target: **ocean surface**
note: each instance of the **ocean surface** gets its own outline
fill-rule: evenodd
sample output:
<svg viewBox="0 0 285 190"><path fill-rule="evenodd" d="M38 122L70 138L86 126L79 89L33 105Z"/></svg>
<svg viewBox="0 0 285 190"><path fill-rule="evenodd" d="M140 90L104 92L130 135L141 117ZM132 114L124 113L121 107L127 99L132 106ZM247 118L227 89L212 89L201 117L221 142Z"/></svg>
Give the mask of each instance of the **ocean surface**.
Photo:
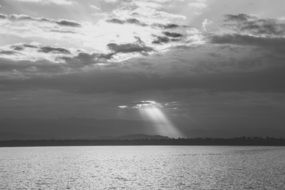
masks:
<svg viewBox="0 0 285 190"><path fill-rule="evenodd" d="M222 190L234 190L238 189L245 190L249 190L253 189L260 190L281 190L285 189L285 147L242 147L220 146L102 146L83 146L81 147L40 147L0 148L0 189L6 190L27 189L45 189L49 190L56 189L60 190L69 189L77 190L81 189L85 190L90 189L94 190L107 189L130 189L138 190L165 189Z"/></svg>

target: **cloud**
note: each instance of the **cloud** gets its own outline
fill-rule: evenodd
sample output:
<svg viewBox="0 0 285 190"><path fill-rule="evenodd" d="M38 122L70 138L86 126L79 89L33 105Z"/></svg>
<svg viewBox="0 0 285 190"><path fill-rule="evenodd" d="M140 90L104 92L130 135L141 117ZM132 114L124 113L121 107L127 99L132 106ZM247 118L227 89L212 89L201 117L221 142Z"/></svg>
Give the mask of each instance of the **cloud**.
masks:
<svg viewBox="0 0 285 190"><path fill-rule="evenodd" d="M126 110L138 110L146 108L156 107L157 108L165 110L163 111L172 110L177 110L180 105L176 102L175 101L169 102L160 102L152 100L141 100L139 101L134 101L125 105L121 105L117 106L119 109Z"/></svg>
<svg viewBox="0 0 285 190"><path fill-rule="evenodd" d="M125 73L103 71L99 72L80 74L81 73L49 77L45 77L41 76L23 79L23 78L15 79L2 79L0 82L1 90L19 90L28 89L32 90L41 89L54 89L76 93L88 94L105 92L122 93L139 93L160 90L162 91L180 89L201 89L213 91L223 91L228 92L235 91L270 92L285 92L283 81L285 80L284 75L284 68L280 69L265 70L258 72L238 73L240 72L217 74L205 74L198 76L190 76L176 77L172 76L162 77L154 75L149 75Z"/></svg>
<svg viewBox="0 0 285 190"><path fill-rule="evenodd" d="M276 19L268 18L259 18L255 16L244 14L233 15L229 14L231 15L226 15L226 26L231 27L234 31L239 32L243 34L249 34L266 37L277 37L284 36L285 34L285 20Z"/></svg>
<svg viewBox="0 0 285 190"><path fill-rule="evenodd" d="M62 26L75 27L79 27L82 26L78 23L74 21L68 20L56 20L47 18L43 18L33 17L26 15L22 15L16 14L6 15L0 14L0 19L5 19L10 21L11 22L16 22L20 21L23 22L27 21L32 21L46 23L51 23L56 24Z"/></svg>
<svg viewBox="0 0 285 190"><path fill-rule="evenodd" d="M276 57L271 54L267 55L267 53L248 46L234 46L210 44L208 46L190 47L173 50L162 55L152 55L124 61L120 63L112 63L112 54L78 53L71 51L72 55L48 53L39 57L57 57L58 63L50 62L48 60L22 61L2 59L1 62L6 64L0 66L0 89L4 90L39 89L53 89L81 94L106 93L110 92L119 94L138 93L144 93L152 91L162 91L183 89L234 92L244 91L263 92L285 92L285 89L283 84L285 68L283 65L284 59ZM99 66L106 61L110 61L110 65ZM117 54L125 54L121 52Z"/></svg>
<svg viewBox="0 0 285 190"><path fill-rule="evenodd" d="M116 18L111 18L113 19L108 19L107 22L118 24L135 24L141 26L147 26L146 24L139 21L138 19L134 18L130 18L125 20L121 20Z"/></svg>
<svg viewBox="0 0 285 190"><path fill-rule="evenodd" d="M39 54L37 53L52 54L60 54L64 55L66 54L70 54L72 53L68 50L63 48L47 46L43 46L36 43L26 44L19 43L19 44L10 45L5 47L6 48L2 47L2 50L0 49L2 52L5 51L11 51L16 52L13 54L18 54L22 56L27 55L33 55L37 56ZM29 60L28 57L25 59Z"/></svg>
<svg viewBox="0 0 285 190"><path fill-rule="evenodd" d="M0 60L2 64L0 67L0 78L2 73L2 77L7 78L8 75L16 71L17 71L17 75L13 75L17 78L18 76L23 77L31 77L37 75L48 75L53 76L51 75L65 74L74 72L78 72L86 66L96 64L102 62L108 62L112 58L113 54L106 54L90 53L77 50L61 48L59 47L46 46L38 44L16 44L0 48ZM8 77L10 79L12 75Z"/></svg>
<svg viewBox="0 0 285 190"><path fill-rule="evenodd" d="M114 10L112 14L99 20L96 24L89 22L85 22L79 23L75 21L63 19L56 20L47 18L34 17L26 15L2 15L3 19L9 22L0 22L0 26L4 29L0 33L7 35L11 38L17 37L31 40L35 38L41 43L49 42L58 44L64 48L67 47L82 49L90 54L94 52L101 54L120 53L131 52L129 53L139 52L144 53L140 55L147 55L146 52L158 52L163 49L164 51L180 45L190 45L195 43L200 40L199 34L191 32L194 28L187 28L185 24L175 23L179 19L181 22L181 17L152 9L152 14L157 18L153 20L149 19L149 15L143 15L140 9L143 8L133 2ZM112 56L113 61L119 61L131 58L138 55L124 55L124 58L120 57L122 55ZM133 42L138 36L144 45ZM166 37L159 37L163 34ZM169 41L166 43L168 37ZM162 16L165 20L161 19Z"/></svg>
<svg viewBox="0 0 285 190"><path fill-rule="evenodd" d="M64 20L59 20L61 21L56 21L57 24L63 26L78 27L82 26L78 23L74 21Z"/></svg>
<svg viewBox="0 0 285 190"><path fill-rule="evenodd" d="M64 54L68 54L72 53L70 51L63 48L57 48L46 46L42 47L40 47L39 52L50 53L55 53Z"/></svg>
<svg viewBox="0 0 285 190"><path fill-rule="evenodd" d="M119 105L118 108L123 109L127 109L129 107L126 105Z"/></svg>
<svg viewBox="0 0 285 190"><path fill-rule="evenodd" d="M213 21L212 21L208 19L204 19L204 21L202 23L202 29L205 33L206 32L208 31L207 27L212 24L213 24Z"/></svg>
<svg viewBox="0 0 285 190"><path fill-rule="evenodd" d="M91 8L97 11L101 11L101 8L97 6L92 4L93 5L90 5Z"/></svg>
<svg viewBox="0 0 285 190"><path fill-rule="evenodd" d="M194 15L201 15L204 9L206 9L208 7L207 0L192 0L188 3L188 7L190 11L194 13Z"/></svg>
<svg viewBox="0 0 285 190"><path fill-rule="evenodd" d="M180 25L172 23L167 23L169 24L153 24L154 27L160 27L164 29L175 29L181 27Z"/></svg>
<svg viewBox="0 0 285 190"><path fill-rule="evenodd" d="M152 41L152 43L157 44L169 43L171 41L168 37L162 36L157 36L155 40Z"/></svg>
<svg viewBox="0 0 285 190"><path fill-rule="evenodd" d="M217 34L213 33L209 35L210 42L218 44L229 44L245 46L253 46L258 47L270 52L273 57L277 55L281 56L280 52L283 52L285 49L285 21L278 19L274 19L258 18L257 16L253 16L245 14L239 14L237 15L226 15L225 22L224 26L226 27L224 32Z"/></svg>
<svg viewBox="0 0 285 190"><path fill-rule="evenodd" d="M14 44L16 45L11 45L10 48L18 51L24 50L26 48L37 48L38 46L37 45L29 44Z"/></svg>
<svg viewBox="0 0 285 190"><path fill-rule="evenodd" d="M125 105L118 106L118 108L123 109L139 109L143 107L151 106L160 107L158 108L163 108L164 106L164 105L158 102L151 100L140 100L142 101L138 101L131 103L133 104Z"/></svg>
<svg viewBox="0 0 285 190"><path fill-rule="evenodd" d="M71 49L62 50L51 46L35 44L17 44L1 50L14 52L10 55L1 55L1 63L6 63L0 67L0 77L2 82L0 86L7 88L32 88L55 89L83 93L112 92L121 93L176 89L203 89L227 91L285 91L282 85L284 68L282 65L284 58L277 54L268 53L266 50L261 50L248 45L242 45L238 46L225 44L220 42L215 44L200 45L196 47L180 47L161 54L151 54L148 56L129 59L118 63L115 58L117 56L136 53L143 54L155 51L147 48L147 46L138 42L127 44L109 44L110 52L105 54ZM50 47L46 51L42 51L43 47Z"/></svg>
<svg viewBox="0 0 285 190"><path fill-rule="evenodd" d="M73 5L74 2L70 0L13 0L15 1L27 3L38 3L44 5L54 4L57 5Z"/></svg>
<svg viewBox="0 0 285 190"><path fill-rule="evenodd" d="M44 45L37 43L26 44L24 43L15 44L7 46L0 48L0 60L4 63L0 68L0 74L1 76L1 71L5 71L3 76L4 78L11 73L17 70L17 74L21 77L31 77L41 75L48 75L52 76L53 73L49 71L59 68L54 74L58 75L59 74L63 74L63 75L75 72L82 72L88 66L93 66L97 64L102 64L111 65L115 61L114 57L120 54L131 54L136 53L145 54L153 50L151 47L145 46L142 42L138 41L134 43L121 44L111 43L107 45L110 49L109 53L103 53L87 52L83 50L69 49ZM13 75L17 78L19 76Z"/></svg>
<svg viewBox="0 0 285 190"><path fill-rule="evenodd" d="M112 58L115 53L104 54L92 53L79 52L78 54L72 57L67 57L63 56L59 58L66 61L65 62L68 64L65 66L72 68L77 68L82 69L87 65L93 65L99 63L106 63Z"/></svg>
<svg viewBox="0 0 285 190"><path fill-rule="evenodd" d="M7 47L0 49L0 60L1 64L0 69L0 78L26 78L30 75L44 75L42 76L51 75L63 74L67 68L72 68L72 65L64 65L65 63L63 59L61 59L62 56L66 56L73 57L73 53L75 53L63 48L52 47L48 46L41 46L37 44L14 44L16 45L11 45Z"/></svg>
<svg viewBox="0 0 285 190"><path fill-rule="evenodd" d="M3 56L3 54L8 55L12 55L5 58L10 58L16 60L20 59L29 61L30 60L38 60L42 58L47 58L46 54L47 55L53 56L70 54L71 56L71 52L68 50L63 48L47 46L42 46L38 44L16 44L4 47L3 47L0 49L2 53ZM12 53L7 53L10 52Z"/></svg>
<svg viewBox="0 0 285 190"><path fill-rule="evenodd" d="M169 32L167 31L162 33L165 34L167 36L175 38L179 38L183 36L182 34L174 32Z"/></svg>
<svg viewBox="0 0 285 190"><path fill-rule="evenodd" d="M205 2L207 1L203 0L196 0L192 2L187 3L189 4L187 5L192 8L201 9L203 9L207 7L207 4Z"/></svg>
<svg viewBox="0 0 285 190"><path fill-rule="evenodd" d="M185 16L168 12L168 11L160 8L171 2L167 0L159 1L139 1L121 1L111 6L110 14L107 14L95 22L91 21L78 22L78 21L63 19L56 19L37 17L26 15L0 15L0 25L1 29L0 34L6 36L14 43L13 39L18 39L29 43L36 41L43 46L53 46L50 44L56 44L57 48L80 50L85 56L80 57L87 60L89 64L93 59L103 61L102 64L113 62L119 62L136 57L149 55L149 53L159 53L162 51L167 51L178 46L191 46L203 42L201 33L197 30L193 33L194 29L187 26ZM80 58L76 57L79 53L72 52L75 61L69 56L52 58L55 62L68 61L75 63ZM106 9L104 2L101 6L102 10ZM93 7L89 3L88 7Z"/></svg>
<svg viewBox="0 0 285 190"><path fill-rule="evenodd" d="M0 50L0 56L1 54L4 55L13 55L17 53L15 51L7 50Z"/></svg>
<svg viewBox="0 0 285 190"><path fill-rule="evenodd" d="M129 54L136 53L145 54L153 50L152 48L145 45L138 40L137 42L133 43L121 44L111 43L107 45L110 49L109 53L103 53L87 52L83 50L69 49L44 45L37 43L29 43L31 44L23 43L15 44L7 46L0 48L0 61L5 62L5 66L2 65L2 69L13 72L15 69L19 69L21 76L25 75L28 76L42 74L53 74L49 72L52 65L53 68L60 67L60 68L56 74L63 74L82 71L86 67L84 66L95 65L99 63L107 64L107 63L111 64L114 60L114 56L121 54ZM41 72L37 73L39 67L43 69ZM47 68L47 73L43 73L45 72L44 68ZM32 73L30 67L33 67L33 72ZM46 67L42 65L46 63ZM4 74L7 75L8 73ZM1 73L1 67L0 70Z"/></svg>
<svg viewBox="0 0 285 190"><path fill-rule="evenodd" d="M217 35L211 36L211 42L213 43L224 44L228 44L247 45L260 46L266 48L280 49L284 49L285 43L285 38L267 38L251 36L247 35L233 34L227 34L223 35Z"/></svg>
<svg viewBox="0 0 285 190"><path fill-rule="evenodd" d="M107 20L107 22L118 24L124 24L125 22L125 21L118 19L115 18Z"/></svg>
<svg viewBox="0 0 285 190"><path fill-rule="evenodd" d="M109 3L115 3L119 1L117 0L104 0L104 2Z"/></svg>
<svg viewBox="0 0 285 190"><path fill-rule="evenodd" d="M110 43L108 44L107 45L110 50L111 50L115 53L135 53L133 52L146 53L154 50L150 47L143 45L145 44L135 43L119 44L114 43Z"/></svg>

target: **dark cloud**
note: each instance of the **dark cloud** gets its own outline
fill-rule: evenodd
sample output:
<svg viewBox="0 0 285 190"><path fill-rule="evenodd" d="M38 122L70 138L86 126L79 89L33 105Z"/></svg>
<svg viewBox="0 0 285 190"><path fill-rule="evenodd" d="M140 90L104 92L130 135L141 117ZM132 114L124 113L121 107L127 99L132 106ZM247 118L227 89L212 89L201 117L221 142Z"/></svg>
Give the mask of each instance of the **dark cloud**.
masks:
<svg viewBox="0 0 285 190"><path fill-rule="evenodd" d="M168 23L170 24L153 24L152 26L161 28L166 29L175 29L181 27L180 25L172 23Z"/></svg>
<svg viewBox="0 0 285 190"><path fill-rule="evenodd" d="M7 49L0 50L0 72L7 71L12 72L16 72L22 76L27 76L40 74L44 75L57 74L64 72L64 69L70 69L75 70L80 69L85 66L104 62L105 63L109 61L116 53L120 53L120 52L124 50L117 50L119 51L105 54L101 53L89 53L79 50L76 52L71 52L70 50L63 48L49 46L45 46L29 44L16 44L12 45ZM45 54L48 56L38 57L36 54L34 60L30 60L34 52L40 52ZM24 56L20 61L16 55L17 54ZM5 57L1 57L1 55L5 55ZM25 55L29 55L26 59ZM29 52L31 48L33 51ZM56 62L58 64L53 64Z"/></svg>
<svg viewBox="0 0 285 190"><path fill-rule="evenodd" d="M163 28L168 29L172 29L180 27L179 25L171 23L171 24L162 25Z"/></svg>
<svg viewBox="0 0 285 190"><path fill-rule="evenodd" d="M37 48L37 46L35 45L27 44L23 44L23 47L32 48Z"/></svg>
<svg viewBox="0 0 285 190"><path fill-rule="evenodd" d="M130 44L117 44L109 45L109 48L113 48L111 53L107 54L80 52L69 55L53 54L52 58L56 57L63 61L58 64L53 64L49 62L28 62L19 62L17 59L9 61L2 59L0 63L6 63L5 70L18 70L23 75L27 74L27 79L23 80L9 80L8 76L6 81L1 76L0 88L30 89L55 89L82 93L113 92L123 93L155 90L184 89L205 89L223 91L270 91L285 92L283 84L285 69L282 65L284 61L284 55L266 51L262 51L258 48L241 45L242 46L231 46L232 40L229 45L223 45L229 41L223 41L219 38L212 41L221 45L207 44L207 46L200 46L196 48L180 49L160 55L154 55L126 61L122 64L110 63L113 56L119 53L131 53L135 52L144 53L144 44L138 41ZM53 75L48 78L32 75L26 70L33 66L44 72L47 68L47 75ZM87 65L94 65L98 63L109 63L108 67L103 66L102 69L96 69L84 72L80 70ZM56 65L59 70L54 72L60 74L64 68L63 76L55 76L49 71L56 70ZM217 52L218 56L214 57L209 53ZM45 65L43 64L50 65L45 68L41 66Z"/></svg>
<svg viewBox="0 0 285 190"><path fill-rule="evenodd" d="M4 55L13 55L17 53L17 52L9 50L0 50L0 56L1 54Z"/></svg>
<svg viewBox="0 0 285 190"><path fill-rule="evenodd" d="M148 26L148 24L144 23L139 20L135 18L131 18L124 20L116 18L111 18L113 19L108 19L107 22L118 24L134 24L142 26ZM164 29L175 29L181 27L185 27L174 23L164 24L162 24L156 23L151 25L152 27L156 27Z"/></svg>
<svg viewBox="0 0 285 190"><path fill-rule="evenodd" d="M226 34L224 35L215 35L210 37L212 43L227 44L234 44L247 45L251 45L267 47L273 48L271 47L281 48L285 46L285 38L267 38L251 36L247 35L233 34Z"/></svg>
<svg viewBox="0 0 285 190"><path fill-rule="evenodd" d="M51 32L62 33L70 34L74 34L76 32L65 30L50 30Z"/></svg>
<svg viewBox="0 0 285 190"><path fill-rule="evenodd" d="M7 16L2 14L0 14L0 19L6 19Z"/></svg>
<svg viewBox="0 0 285 190"><path fill-rule="evenodd" d="M169 37L178 38L179 38L183 36L181 33L171 32L165 31L167 32L163 32L163 34Z"/></svg>
<svg viewBox="0 0 285 190"><path fill-rule="evenodd" d="M154 50L150 47L143 45L145 44L135 43L118 44L114 43L110 43L107 45L110 50L114 51L114 53L135 53L133 52L146 53Z"/></svg>
<svg viewBox="0 0 285 190"><path fill-rule="evenodd" d="M68 63L68 66L74 66L81 67L85 65L89 65L98 63L99 62L105 62L112 58L113 54L105 54L89 53L81 52L77 55L72 57L61 57L59 58L65 60L66 63Z"/></svg>
<svg viewBox="0 0 285 190"><path fill-rule="evenodd" d="M170 41L171 40L167 37L163 36L157 36L155 40L152 41L153 44L158 44L169 43Z"/></svg>
<svg viewBox="0 0 285 190"><path fill-rule="evenodd" d="M262 35L277 36L281 36L285 35L285 21L283 20L274 19L266 18L267 19L261 18L257 18L259 17L243 14L240 14L236 15L226 15L226 25L231 27L238 32L244 32L256 35Z"/></svg>
<svg viewBox="0 0 285 190"><path fill-rule="evenodd" d="M11 45L10 48L14 50L20 51L25 49L26 48L39 48L37 46L29 44L18 44L14 45Z"/></svg>
<svg viewBox="0 0 285 190"><path fill-rule="evenodd" d="M142 26L148 26L144 23L143 23L137 19L133 18L130 18L126 20L126 23L139 25Z"/></svg>
<svg viewBox="0 0 285 190"><path fill-rule="evenodd" d="M231 44L247 46L254 46L262 48L268 51L271 51L272 55L276 55L276 54L285 51L285 21L281 22L280 20L274 19L262 19L257 17L244 14L240 14L236 15L226 15L226 21L225 25L229 27L233 30L229 33L219 34L221 35L212 34L209 36L210 42L218 44Z"/></svg>
<svg viewBox="0 0 285 190"><path fill-rule="evenodd" d="M87 65L94 64L101 62L106 62L113 57L113 53L107 54L101 54L80 52L75 54L66 49L62 48L48 46L44 46L28 44L17 44L15 45L11 45L9 50L0 50L0 55L7 55L10 57L0 57L0 72L12 72L16 72L22 76L27 76L37 74L47 75L54 74L58 74L64 72L64 69L79 69ZM23 58L20 61L17 57L13 56L17 54L21 55L28 54L33 54L32 52L26 51L26 48L31 48L35 51L47 54L47 57L35 57L35 60L31 61L29 55L27 59ZM53 63L58 62L58 65ZM49 55L53 55L50 58ZM8 77L9 73L7 73Z"/></svg>
<svg viewBox="0 0 285 190"><path fill-rule="evenodd" d="M165 76L161 76L156 74L144 73L146 74L134 72L134 73L103 71L98 71L82 73L78 73L66 75L50 77L34 77L22 80L14 79L13 80L7 79L0 80L0 89L4 90L39 89L55 89L65 91L80 93L116 92L117 93L144 92L154 90L188 89L204 89L214 91L241 91L264 92L285 92L284 79L285 81L285 67L280 66L269 69L266 69L248 72L211 73L203 73L195 75L185 76L177 76L173 75Z"/></svg>
<svg viewBox="0 0 285 190"><path fill-rule="evenodd" d="M33 17L26 15L19 15L15 14L7 15L0 14L0 19L7 19L11 21L31 21L40 22L53 23L61 26L72 27L80 27L82 26L78 23L74 21L66 20L56 20L45 18L41 18Z"/></svg>
<svg viewBox="0 0 285 190"><path fill-rule="evenodd" d="M38 19L30 17L31 16L24 15L20 15L12 14L14 15L10 15L6 17L10 19L8 20L17 21L23 21L28 20L37 21Z"/></svg>
<svg viewBox="0 0 285 190"><path fill-rule="evenodd" d="M226 20L231 21L236 21L241 22L249 20L249 19L253 17L246 14L241 14L235 15L229 14L225 16L226 18Z"/></svg>
<svg viewBox="0 0 285 190"><path fill-rule="evenodd" d="M80 27L82 26L78 23L73 21L63 20L59 20L61 21L56 21L57 24L62 26L75 27Z"/></svg>
<svg viewBox="0 0 285 190"><path fill-rule="evenodd" d="M115 18L107 20L107 22L119 24L124 24L125 22L125 21L118 19Z"/></svg>
<svg viewBox="0 0 285 190"><path fill-rule="evenodd" d="M63 54L71 54L71 52L69 50L62 48L47 46L41 46L29 44L18 44L14 45L11 45L9 48L13 50L1 50L1 51L3 55L6 51L6 54L14 54L18 52L16 51L20 52L23 51L27 48L37 49L38 52L46 53Z"/></svg>
<svg viewBox="0 0 285 190"><path fill-rule="evenodd" d="M144 23L135 18L131 18L124 20L119 19L115 18L107 20L107 22L118 24L134 24L142 26L146 26L148 25Z"/></svg>
<svg viewBox="0 0 285 190"><path fill-rule="evenodd" d="M30 74L35 74L35 73L44 75L51 74L55 74L62 73L64 68L61 64L55 64L47 60L42 59L42 60L33 61L21 60L13 60L5 58L0 58L0 72L8 72L7 74L8 78L12 75L11 72L16 72L22 76L26 75L27 76Z"/></svg>
<svg viewBox="0 0 285 190"><path fill-rule="evenodd" d="M38 51L40 52L49 53L54 53L65 54L69 54L72 53L68 50L63 48L58 48L47 46L43 46L45 47L40 47Z"/></svg>

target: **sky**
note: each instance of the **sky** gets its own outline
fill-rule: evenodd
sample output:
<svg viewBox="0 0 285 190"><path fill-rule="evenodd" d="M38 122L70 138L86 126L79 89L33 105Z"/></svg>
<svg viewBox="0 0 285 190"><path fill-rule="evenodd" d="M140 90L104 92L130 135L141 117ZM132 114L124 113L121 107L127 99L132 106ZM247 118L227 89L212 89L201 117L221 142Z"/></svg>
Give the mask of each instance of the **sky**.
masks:
<svg viewBox="0 0 285 190"><path fill-rule="evenodd" d="M137 134L160 135L172 137L219 137L262 136L285 137L285 53L285 0L238 0L107 0L0 0L0 139L87 139Z"/></svg>

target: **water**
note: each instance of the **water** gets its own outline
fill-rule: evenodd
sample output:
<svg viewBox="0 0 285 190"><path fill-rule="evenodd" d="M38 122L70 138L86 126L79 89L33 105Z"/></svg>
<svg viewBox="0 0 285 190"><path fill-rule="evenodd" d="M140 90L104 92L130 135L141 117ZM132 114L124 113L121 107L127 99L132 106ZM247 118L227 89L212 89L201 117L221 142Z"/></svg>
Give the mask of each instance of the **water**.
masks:
<svg viewBox="0 0 285 190"><path fill-rule="evenodd" d="M285 147L243 147L189 146L97 146L93 147L37 147L15 148L0 148L0 189L37 189L57 189L61 190L66 189L95 189L97 190L104 189L192 189L196 190L201 189L223 189L227 190L246 189L259 189L278 190L285 189Z"/></svg>

